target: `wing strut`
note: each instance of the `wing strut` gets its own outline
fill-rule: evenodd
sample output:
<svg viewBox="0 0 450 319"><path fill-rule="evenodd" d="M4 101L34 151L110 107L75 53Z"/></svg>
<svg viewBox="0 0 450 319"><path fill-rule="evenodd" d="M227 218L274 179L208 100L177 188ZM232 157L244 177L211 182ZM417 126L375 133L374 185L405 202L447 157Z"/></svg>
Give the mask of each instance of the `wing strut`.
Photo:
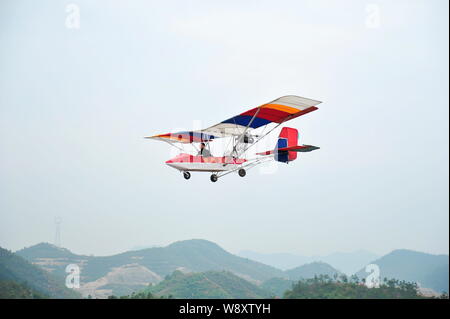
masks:
<svg viewBox="0 0 450 319"><path fill-rule="evenodd" d="M241 138L244 137L246 132L257 116L261 108L259 107L251 119L248 124L245 128L243 132L239 135L236 141L237 141L233 147L233 152L235 152L237 158L239 155L236 148L236 144L240 142Z"/></svg>
<svg viewBox="0 0 450 319"><path fill-rule="evenodd" d="M245 148L244 149L239 155L238 157L242 154L243 154L249 149L256 144L262 139L269 134L274 130L280 126L280 125L289 120L293 117L295 116L293 115L291 115L284 119L282 122L278 123L278 124L263 135L254 143Z"/></svg>

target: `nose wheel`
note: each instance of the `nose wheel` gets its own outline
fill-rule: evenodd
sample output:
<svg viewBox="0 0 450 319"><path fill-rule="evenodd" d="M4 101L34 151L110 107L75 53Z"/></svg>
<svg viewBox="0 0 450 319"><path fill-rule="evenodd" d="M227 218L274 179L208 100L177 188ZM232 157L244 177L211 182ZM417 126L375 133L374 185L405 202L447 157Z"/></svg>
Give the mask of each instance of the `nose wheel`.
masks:
<svg viewBox="0 0 450 319"><path fill-rule="evenodd" d="M183 175L186 180L190 179L191 175L190 173L186 171L187 172L183 172Z"/></svg>
<svg viewBox="0 0 450 319"><path fill-rule="evenodd" d="M241 168L242 169L239 169L238 173L240 177L242 177L246 176L246 173L245 169Z"/></svg>
<svg viewBox="0 0 450 319"><path fill-rule="evenodd" d="M212 174L210 178L211 181L213 182L217 182L218 178L219 177L215 174Z"/></svg>

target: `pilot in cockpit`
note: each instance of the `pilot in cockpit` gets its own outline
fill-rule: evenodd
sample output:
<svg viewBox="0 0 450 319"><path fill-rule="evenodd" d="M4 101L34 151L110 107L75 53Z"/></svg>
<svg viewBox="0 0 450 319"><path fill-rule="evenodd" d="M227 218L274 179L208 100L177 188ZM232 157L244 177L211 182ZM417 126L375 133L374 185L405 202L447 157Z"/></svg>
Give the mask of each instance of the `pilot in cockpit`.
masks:
<svg viewBox="0 0 450 319"><path fill-rule="evenodd" d="M206 147L205 143L202 142L200 145L200 149L197 155L200 156L206 157L210 157L212 156L210 152Z"/></svg>

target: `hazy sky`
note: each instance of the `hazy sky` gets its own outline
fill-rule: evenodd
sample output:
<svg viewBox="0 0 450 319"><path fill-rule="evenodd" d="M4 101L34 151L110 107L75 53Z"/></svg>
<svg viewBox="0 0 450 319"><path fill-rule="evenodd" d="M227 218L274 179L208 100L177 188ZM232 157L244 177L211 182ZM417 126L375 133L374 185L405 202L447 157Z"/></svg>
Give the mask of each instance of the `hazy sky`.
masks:
<svg viewBox="0 0 450 319"><path fill-rule="evenodd" d="M77 253L104 255L121 252L135 246L165 245L174 241L195 238L208 239L235 253L244 248L262 252L288 252L309 255L364 249L381 255L399 247L434 253L449 253L449 194L448 1L430 1L335 1L34 1L0 0L0 246L14 250L44 241L54 242L55 216L61 216L61 244ZM318 110L288 123L300 130L301 142L322 147L287 165L280 165L275 174L264 174L256 168L243 179L232 174L213 184L206 173L197 173L188 181L163 162L172 155L167 144L143 139L142 136L201 126L206 127L288 93L324 101ZM80 28L75 28L73 5L80 10Z"/></svg>

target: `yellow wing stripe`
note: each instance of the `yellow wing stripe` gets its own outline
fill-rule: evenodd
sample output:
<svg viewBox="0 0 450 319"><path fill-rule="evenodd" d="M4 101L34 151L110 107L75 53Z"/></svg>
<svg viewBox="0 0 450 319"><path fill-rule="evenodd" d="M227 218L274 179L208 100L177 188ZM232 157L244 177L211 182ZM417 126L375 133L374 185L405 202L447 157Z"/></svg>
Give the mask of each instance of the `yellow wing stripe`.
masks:
<svg viewBox="0 0 450 319"><path fill-rule="evenodd" d="M277 104L266 104L260 107L262 108L266 108L273 109L289 113L289 114L293 114L298 112L301 111L301 110L291 107L285 105Z"/></svg>

